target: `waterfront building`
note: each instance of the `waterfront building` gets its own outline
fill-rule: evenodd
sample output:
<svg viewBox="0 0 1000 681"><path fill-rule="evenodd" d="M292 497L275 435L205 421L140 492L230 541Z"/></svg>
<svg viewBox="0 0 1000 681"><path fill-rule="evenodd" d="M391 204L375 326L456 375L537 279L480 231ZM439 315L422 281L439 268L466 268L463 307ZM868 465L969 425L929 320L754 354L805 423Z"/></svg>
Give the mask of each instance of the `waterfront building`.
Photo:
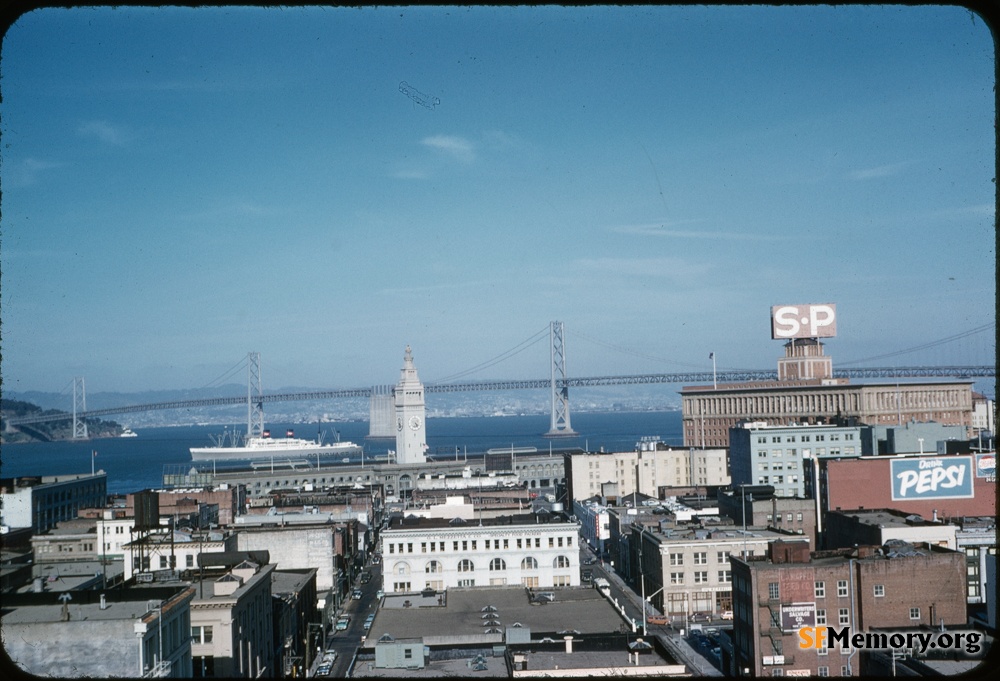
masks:
<svg viewBox="0 0 1000 681"><path fill-rule="evenodd" d="M861 455L861 427L798 423L782 426L771 425L765 422L742 422L730 429L730 462L733 486L748 485L768 485L774 488L774 495L785 497L804 497L809 486L804 474L804 460L814 456L841 456L848 457Z"/></svg>
<svg viewBox="0 0 1000 681"><path fill-rule="evenodd" d="M317 467L310 463L293 466L260 466L250 470L215 470L207 464L187 464L170 466L163 476L164 488L183 488L227 485L231 487L245 486L248 503L254 503L254 499L266 496L275 490L317 490L327 487L351 486L358 484L365 486L381 486L387 496L407 496L417 487L418 480L447 475L461 475L469 467L473 476L487 475L491 472L504 473L513 470L518 482L531 490L552 488L565 483L563 454L559 453L516 453L510 465L503 469L497 469L491 466L487 455L456 456L454 460L428 460L420 463L406 464L367 460L357 463L327 464Z"/></svg>
<svg viewBox="0 0 1000 681"><path fill-rule="evenodd" d="M961 626L966 624L965 581L965 557L960 553L932 545L893 541L882 547L864 546L836 551L810 552L808 548L793 542L775 542L767 555L743 560L736 552L731 555L733 604L733 666L737 676L859 676L860 666L855 650L838 645L800 649L797 621L807 625L850 626L852 632L917 627Z"/></svg>
<svg viewBox="0 0 1000 681"><path fill-rule="evenodd" d="M56 597L50 593L5 594L2 620L4 651L16 666L35 677L72 678L192 678L191 609L196 590L187 584L152 588L123 588L106 591L67 591Z"/></svg>
<svg viewBox="0 0 1000 681"><path fill-rule="evenodd" d="M422 463L426 461L426 433L424 388L418 377L413 361L411 350L407 345L404 357L404 365L401 371L400 379L395 388L394 393L396 436L396 461L403 464Z"/></svg>
<svg viewBox="0 0 1000 681"><path fill-rule="evenodd" d="M58 522L76 518L80 509L105 507L107 495L107 475L103 470L92 474L75 474L48 476L30 476L0 479L0 526L6 532L13 529L30 528L34 534L42 533L56 526Z"/></svg>
<svg viewBox="0 0 1000 681"><path fill-rule="evenodd" d="M540 513L469 521L458 518L450 520L422 518L394 517L380 533L380 551L384 560L383 587L386 593L410 593L430 589L438 592L457 587L519 585L531 588L580 585L578 526L560 513Z"/></svg>
<svg viewBox="0 0 1000 681"><path fill-rule="evenodd" d="M658 440L645 438L630 452L573 453L564 455L564 469L569 501L586 499L604 494L604 486L611 482L620 498L638 492L656 499L662 487L721 486L731 484L725 449L673 448Z"/></svg>

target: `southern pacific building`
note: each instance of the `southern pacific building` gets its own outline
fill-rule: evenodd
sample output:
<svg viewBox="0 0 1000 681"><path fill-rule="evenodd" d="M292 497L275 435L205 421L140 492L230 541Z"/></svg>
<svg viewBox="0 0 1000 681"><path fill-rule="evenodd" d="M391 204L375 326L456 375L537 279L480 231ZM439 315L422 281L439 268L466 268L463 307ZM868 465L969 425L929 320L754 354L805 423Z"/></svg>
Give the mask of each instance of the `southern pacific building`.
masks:
<svg viewBox="0 0 1000 681"><path fill-rule="evenodd" d="M813 338L786 343L784 357L778 359L778 380L709 386L688 386L681 389L684 445L690 447L729 447L729 429L744 421L762 422L767 424L856 422L868 425L902 425L910 421L931 422L972 427L973 399L973 380L902 382L893 381L852 385L846 379L834 378L831 358L823 354L823 344Z"/></svg>

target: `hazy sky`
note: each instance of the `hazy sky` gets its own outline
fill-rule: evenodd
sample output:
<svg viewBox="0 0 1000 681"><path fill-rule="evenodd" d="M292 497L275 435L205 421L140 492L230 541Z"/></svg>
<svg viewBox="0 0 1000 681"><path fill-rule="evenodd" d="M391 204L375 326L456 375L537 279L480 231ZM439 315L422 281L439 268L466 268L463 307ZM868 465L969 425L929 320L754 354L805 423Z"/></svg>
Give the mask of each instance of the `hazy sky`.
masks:
<svg viewBox="0 0 1000 681"><path fill-rule="evenodd" d="M803 7L240 9L43 9L24 15L7 31L2 44L2 240L0 246L3 387L7 390L63 390L74 376L85 376L88 391L202 388L254 351L261 352L263 387L359 387L396 381L408 343L422 379L544 378L549 368L548 323L563 321L569 376L710 370L713 351L720 368L773 368L782 348L768 333L771 305L833 302L838 310L838 335L826 344L835 366L963 334L962 340L870 364L993 363L995 306L993 42L984 21L961 7ZM467 373L528 341L536 341L506 361Z"/></svg>

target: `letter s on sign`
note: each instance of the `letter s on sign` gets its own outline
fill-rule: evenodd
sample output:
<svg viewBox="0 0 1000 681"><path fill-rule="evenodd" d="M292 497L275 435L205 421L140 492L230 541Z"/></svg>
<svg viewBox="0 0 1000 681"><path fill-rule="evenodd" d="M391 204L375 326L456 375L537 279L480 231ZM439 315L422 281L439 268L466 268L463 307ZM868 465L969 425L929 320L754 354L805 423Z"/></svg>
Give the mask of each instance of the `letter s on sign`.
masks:
<svg viewBox="0 0 1000 681"><path fill-rule="evenodd" d="M774 338L790 338L795 336L799 333L800 327L798 308L795 306L781 306L773 309L772 334Z"/></svg>

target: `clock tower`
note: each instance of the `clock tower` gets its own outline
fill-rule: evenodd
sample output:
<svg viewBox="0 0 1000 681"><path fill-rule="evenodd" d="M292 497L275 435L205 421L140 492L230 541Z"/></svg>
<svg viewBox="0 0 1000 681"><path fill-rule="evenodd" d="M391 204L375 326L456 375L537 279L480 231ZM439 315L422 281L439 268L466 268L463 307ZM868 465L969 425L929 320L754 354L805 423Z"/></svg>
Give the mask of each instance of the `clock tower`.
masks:
<svg viewBox="0 0 1000 681"><path fill-rule="evenodd" d="M426 447L424 388L418 377L412 358L411 350L408 345L405 350L404 363L399 381L394 390L396 441L396 463L422 463L426 461L425 451Z"/></svg>

